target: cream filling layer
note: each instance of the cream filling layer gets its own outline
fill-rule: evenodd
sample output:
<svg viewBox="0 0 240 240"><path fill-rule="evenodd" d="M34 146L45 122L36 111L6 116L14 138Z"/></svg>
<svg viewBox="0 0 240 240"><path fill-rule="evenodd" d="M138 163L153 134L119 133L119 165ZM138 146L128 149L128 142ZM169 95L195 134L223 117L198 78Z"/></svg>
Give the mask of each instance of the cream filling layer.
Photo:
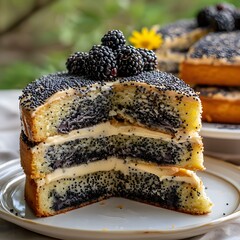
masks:
<svg viewBox="0 0 240 240"><path fill-rule="evenodd" d="M72 130L69 134L53 136L54 137L48 137L45 142L39 144L32 148L32 152L39 152L42 147L44 148L53 145L57 145L62 144L69 141L73 141L77 139L88 138L92 137L94 138L107 137L115 135L119 135L136 136L148 138L161 139L168 142L171 141L178 143L184 142L189 139L189 134L181 134L181 138L177 140L176 136L173 140L171 135L167 134L157 131L150 130L143 127L139 127L134 125L112 124L108 120L108 122L98 124L94 126L77 130ZM201 144L201 138L197 132L193 132L191 135L191 141L196 143Z"/></svg>
<svg viewBox="0 0 240 240"><path fill-rule="evenodd" d="M101 160L94 162L73 167L57 169L53 172L46 175L45 178L42 178L39 183L41 186L64 178L69 178L78 177L97 172L102 171L120 171L125 175L129 175L131 169L137 170L137 171L150 173L156 175L161 180L165 180L165 179L183 182L190 183L194 187L201 185L201 181L194 172L184 169L173 167L160 167L154 164L145 163L141 161L131 161L130 157L125 160L114 157L110 157L106 160Z"/></svg>

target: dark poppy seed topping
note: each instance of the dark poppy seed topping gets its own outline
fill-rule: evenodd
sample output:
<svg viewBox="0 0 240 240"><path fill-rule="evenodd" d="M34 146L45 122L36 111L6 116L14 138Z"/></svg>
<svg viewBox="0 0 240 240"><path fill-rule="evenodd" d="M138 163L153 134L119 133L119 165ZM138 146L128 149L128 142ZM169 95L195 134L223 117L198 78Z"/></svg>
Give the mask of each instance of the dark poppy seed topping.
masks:
<svg viewBox="0 0 240 240"><path fill-rule="evenodd" d="M60 73L56 73L47 75L44 75L38 79L28 84L25 89L24 88L20 97L20 102L21 106L27 110L34 110L38 107L45 103L48 98L59 91L63 91L71 88L76 90L80 93L84 93L88 90L83 88L86 86L91 86L97 82L82 76L81 77L64 72ZM80 80L85 79L85 82ZM101 82L98 83L101 84Z"/></svg>
<svg viewBox="0 0 240 240"><path fill-rule="evenodd" d="M162 28L158 30L158 33L162 34L162 36L164 39L167 38L173 38L181 36L186 34L187 33L191 32L197 28L197 24L196 20L180 20L174 23L170 24L169 24Z"/></svg>
<svg viewBox="0 0 240 240"><path fill-rule="evenodd" d="M225 59L228 61L234 61L234 58L240 56L240 31L234 31L236 32L224 33L212 33L203 38L199 41L193 46L193 50L190 55L191 58L202 58L203 56L215 58L220 59Z"/></svg>
<svg viewBox="0 0 240 240"><path fill-rule="evenodd" d="M120 30L112 30L110 31L104 35L102 39L101 38L102 45L106 46L112 49L112 50L116 50L124 46L126 42L125 38L123 34Z"/></svg>
<svg viewBox="0 0 240 240"><path fill-rule="evenodd" d="M22 94L20 97L20 103L23 108L30 111L34 111L38 107L45 103L45 101L55 93L66 90L70 89L74 89L78 93L85 94L90 91L92 86L98 84L99 86L103 86L107 83L100 81L95 81L83 76L72 75L64 72L46 75L45 75L29 84L23 90ZM114 79L122 84L131 82L133 81L137 83L145 83L150 86L156 87L158 89L162 91L176 91L177 93L192 97L199 98L198 96L192 88L181 80L174 76L174 75L163 72L157 71L151 71L147 72L144 72L140 74L133 77L125 77Z"/></svg>

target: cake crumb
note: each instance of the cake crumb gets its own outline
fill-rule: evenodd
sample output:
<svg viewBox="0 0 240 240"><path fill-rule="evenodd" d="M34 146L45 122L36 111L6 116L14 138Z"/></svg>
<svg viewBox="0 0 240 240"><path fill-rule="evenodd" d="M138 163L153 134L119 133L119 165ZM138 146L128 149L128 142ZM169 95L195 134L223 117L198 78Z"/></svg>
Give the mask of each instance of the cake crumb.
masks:
<svg viewBox="0 0 240 240"><path fill-rule="evenodd" d="M100 203L99 201L99 205L103 205L101 206L106 205L106 202L105 201L101 201Z"/></svg>
<svg viewBox="0 0 240 240"><path fill-rule="evenodd" d="M107 228L103 228L102 231L109 231L109 229Z"/></svg>
<svg viewBox="0 0 240 240"><path fill-rule="evenodd" d="M122 209L123 209L124 206L122 205L117 205L117 208Z"/></svg>

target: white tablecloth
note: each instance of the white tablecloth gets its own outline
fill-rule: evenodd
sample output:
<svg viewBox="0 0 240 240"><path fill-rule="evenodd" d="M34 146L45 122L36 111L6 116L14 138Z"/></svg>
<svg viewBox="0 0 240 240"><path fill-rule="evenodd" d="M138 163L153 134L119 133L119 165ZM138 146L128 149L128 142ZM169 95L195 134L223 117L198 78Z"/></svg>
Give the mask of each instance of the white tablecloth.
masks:
<svg viewBox="0 0 240 240"><path fill-rule="evenodd" d="M22 91L16 90L2 90L0 93L0 164L19 157L19 142L20 124L19 117L18 98ZM218 228L203 235L191 238L191 240L240 240L240 218L220 228ZM0 240L31 239L35 240L50 239L54 239L52 238L46 237L29 231L3 220L0 217Z"/></svg>

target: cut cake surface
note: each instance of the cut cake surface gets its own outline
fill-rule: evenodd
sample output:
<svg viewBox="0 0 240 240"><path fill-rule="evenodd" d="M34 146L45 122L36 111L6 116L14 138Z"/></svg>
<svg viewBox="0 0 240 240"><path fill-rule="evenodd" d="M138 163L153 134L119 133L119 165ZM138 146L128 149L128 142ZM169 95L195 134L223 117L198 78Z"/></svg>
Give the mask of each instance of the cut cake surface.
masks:
<svg viewBox="0 0 240 240"><path fill-rule="evenodd" d="M157 71L151 71L130 77L118 78L114 81L93 81L82 76L77 76L64 73L51 74L43 77L28 85L20 98L20 105L22 124L22 132L20 142L20 149L21 161L26 177L25 198L37 216L48 216L71 210L113 196L123 197L174 210L194 214L205 214L211 211L212 204L205 194L202 182L193 171L186 169L199 170L204 169L202 140L198 133L201 126L201 103L198 95L184 82L170 74Z"/></svg>

